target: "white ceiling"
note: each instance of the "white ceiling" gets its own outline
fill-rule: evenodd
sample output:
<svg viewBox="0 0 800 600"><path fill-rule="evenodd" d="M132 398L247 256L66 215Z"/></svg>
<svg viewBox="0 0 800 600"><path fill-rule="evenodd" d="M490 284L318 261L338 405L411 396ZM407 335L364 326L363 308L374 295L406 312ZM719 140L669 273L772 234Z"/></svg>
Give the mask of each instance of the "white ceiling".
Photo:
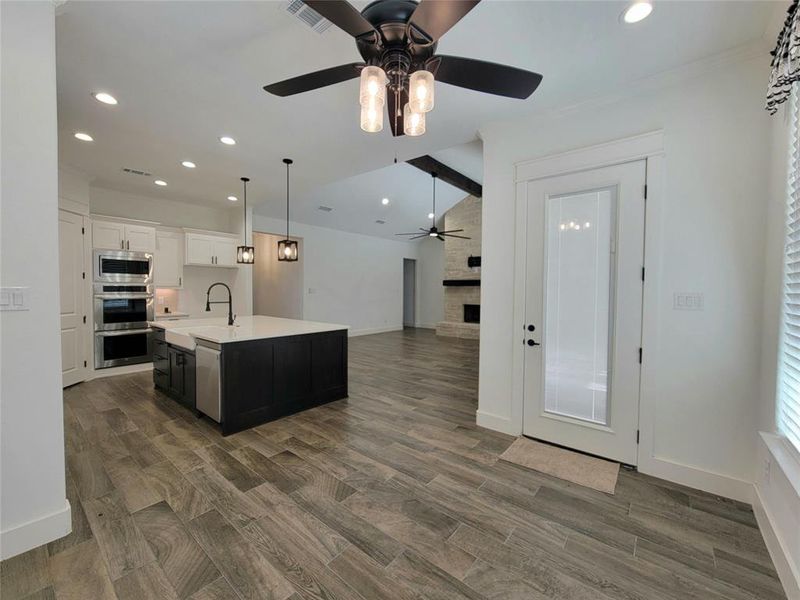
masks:
<svg viewBox="0 0 800 600"><path fill-rule="evenodd" d="M240 175L252 177L248 196L260 213L281 218L285 209L284 155L292 158L293 217L300 221L377 235L415 230L428 211L430 179L406 165L392 166L396 156L400 161L428 153L480 182L482 178L480 144L472 143L482 122L537 111L611 92L627 83L761 38L774 5L768 2L676 2L657 0L651 18L631 27L618 22L625 1L568 2L483 1L440 41L439 52L505 63L543 73L544 81L529 101L500 98L439 84L435 110L428 115L428 132L420 138L392 138L387 129L379 134L363 134L358 125L357 80L288 98L269 96L260 87L281 79L360 59L350 36L333 27L320 36L283 11L284 2L161 2L72 0L60 8L56 23L60 160L89 174L98 185L129 192L216 206L229 206L227 195L240 195ZM157 189L152 180L122 173L123 166L146 170L170 184ZM89 94L102 89L116 96L120 105L112 107L96 103ZM443 207L463 196L442 184L440 195ZM78 129L92 134L96 141L86 144L71 137ZM231 148L217 142L220 135L232 135L239 143ZM193 171L179 166L186 158L198 164ZM316 210L320 203L335 208L330 214ZM393 199L387 210L379 204L384 195ZM387 215L387 224L379 227L373 221Z"/></svg>

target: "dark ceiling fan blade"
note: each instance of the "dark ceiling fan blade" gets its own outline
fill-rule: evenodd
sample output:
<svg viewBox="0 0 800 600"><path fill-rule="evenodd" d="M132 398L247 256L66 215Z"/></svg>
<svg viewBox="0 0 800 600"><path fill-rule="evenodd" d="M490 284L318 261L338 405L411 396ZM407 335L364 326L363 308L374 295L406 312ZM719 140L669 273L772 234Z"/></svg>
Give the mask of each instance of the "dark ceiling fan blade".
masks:
<svg viewBox="0 0 800 600"><path fill-rule="evenodd" d="M456 233L464 231L463 229L456 229L454 230L447 230L439 232L440 233Z"/></svg>
<svg viewBox="0 0 800 600"><path fill-rule="evenodd" d="M526 99L535 91L543 78L540 74L505 65L461 57L442 55L437 55L430 59L426 65L434 74L436 80L453 85L472 90L511 98Z"/></svg>
<svg viewBox="0 0 800 600"><path fill-rule="evenodd" d="M395 137L404 135L403 116L402 112L405 105L408 101L408 95L405 89L399 91L399 103L397 101L396 95L398 93L390 88L387 91L387 106L389 123L392 133ZM398 103L399 105L399 115L398 112Z"/></svg>
<svg viewBox="0 0 800 600"><path fill-rule="evenodd" d="M442 235L448 237L452 237L462 239L471 239L470 237L457 235L442 232L441 231L440 236Z"/></svg>
<svg viewBox="0 0 800 600"><path fill-rule="evenodd" d="M480 0L421 0L409 19L409 23L412 40L418 43L426 43L435 42L446 33L460 20L478 4ZM416 34L420 33L425 37L420 38Z"/></svg>
<svg viewBox="0 0 800 600"><path fill-rule="evenodd" d="M357 38L370 33L376 33L374 27L361 14L358 10L345 0L304 0L304 3L310 7L322 16L352 36Z"/></svg>
<svg viewBox="0 0 800 600"><path fill-rule="evenodd" d="M397 233L394 235L398 235L400 236L405 235L409 235L414 236L421 235L417 232L409 232L405 233Z"/></svg>
<svg viewBox="0 0 800 600"><path fill-rule="evenodd" d="M409 240L413 240L429 237L429 234L422 234L411 238L409 238Z"/></svg>
<svg viewBox="0 0 800 600"><path fill-rule="evenodd" d="M442 238L442 235L438 235L435 237L441 241L445 241L443 236Z"/></svg>
<svg viewBox="0 0 800 600"><path fill-rule="evenodd" d="M363 63L351 63L310 73L264 86L264 90L272 94L283 97L317 89L359 77Z"/></svg>

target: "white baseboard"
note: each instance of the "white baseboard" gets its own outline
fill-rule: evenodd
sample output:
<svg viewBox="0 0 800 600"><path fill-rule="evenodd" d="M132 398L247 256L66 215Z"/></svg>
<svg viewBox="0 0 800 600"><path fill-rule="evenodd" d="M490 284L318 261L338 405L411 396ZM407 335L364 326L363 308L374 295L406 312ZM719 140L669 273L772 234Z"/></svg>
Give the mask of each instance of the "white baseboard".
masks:
<svg viewBox="0 0 800 600"><path fill-rule="evenodd" d="M516 427L515 427L510 418L489 413L478 410L476 413L476 424L481 427L504 433L511 435L520 435L521 431Z"/></svg>
<svg viewBox="0 0 800 600"><path fill-rule="evenodd" d="M350 338L351 337L356 337L360 336L399 331L403 331L403 326L401 325L399 326L393 326L381 328L373 328L354 330L349 330L348 334Z"/></svg>
<svg viewBox="0 0 800 600"><path fill-rule="evenodd" d="M781 536L773 525L773 520L759 492L758 486L754 486L753 500L752 505L755 516L766 545L787 596L788 600L800 600L800 573L795 572L788 558L789 554L783 543Z"/></svg>
<svg viewBox="0 0 800 600"><path fill-rule="evenodd" d="M434 330L436 329L436 324L434 323L415 323L415 328L429 329Z"/></svg>
<svg viewBox="0 0 800 600"><path fill-rule="evenodd" d="M717 495L751 504L753 498L753 486L751 482L709 471L657 457L651 457L646 460L640 460L638 470L642 473Z"/></svg>
<svg viewBox="0 0 800 600"><path fill-rule="evenodd" d="M7 559L67 535L71 532L71 510L69 501L65 499L63 508L55 512L34 520L0 532L0 560Z"/></svg>

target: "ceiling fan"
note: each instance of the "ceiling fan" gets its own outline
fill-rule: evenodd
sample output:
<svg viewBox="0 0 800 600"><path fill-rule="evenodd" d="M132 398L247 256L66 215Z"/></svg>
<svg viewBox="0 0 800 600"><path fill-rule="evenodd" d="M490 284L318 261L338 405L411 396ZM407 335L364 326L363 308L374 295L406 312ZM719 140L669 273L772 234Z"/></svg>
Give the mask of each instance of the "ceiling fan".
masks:
<svg viewBox="0 0 800 600"><path fill-rule="evenodd" d="M305 4L355 38L357 48L364 62L351 63L303 75L265 86L264 90L275 95L285 97L360 77L361 129L370 132L382 131L383 125L384 105L388 105L389 122L393 135L422 135L425 131L425 116L434 106L434 80L477 91L511 98L526 99L535 91L542 79L540 74L509 66L467 58L435 54L438 40L478 4L478 0L374 0L360 12L346 0L304 0Z"/></svg>
<svg viewBox="0 0 800 600"><path fill-rule="evenodd" d="M437 173L430 173L433 180L433 191L432 210L431 214L432 224L431 228L420 228L421 233L416 232L404 233L398 233L394 235L407 236L413 236L409 240L419 239L425 237L432 237L444 241L444 236L465 239L472 239L466 236L456 235L456 233L465 231L462 229L458 229L443 231L439 231L435 224L436 220L435 194Z"/></svg>

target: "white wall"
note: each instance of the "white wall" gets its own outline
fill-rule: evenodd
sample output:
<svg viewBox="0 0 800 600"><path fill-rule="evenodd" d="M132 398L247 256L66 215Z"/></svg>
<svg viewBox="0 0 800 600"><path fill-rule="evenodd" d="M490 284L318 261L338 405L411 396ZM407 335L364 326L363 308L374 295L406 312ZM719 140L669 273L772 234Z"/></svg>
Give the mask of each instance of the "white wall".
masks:
<svg viewBox="0 0 800 600"><path fill-rule="evenodd" d="M351 335L402 329L402 300L403 258L417 258L417 244L350 233L293 222L290 231L303 239L304 265L304 280L303 319L343 324L351 326ZM278 234L286 228L285 221L255 215L253 231Z"/></svg>
<svg viewBox="0 0 800 600"><path fill-rule="evenodd" d="M421 327L435 329L437 323L444 320L444 287L442 283L444 279L445 261L444 243L434 239L424 238L418 243L417 280L417 308L416 313L417 327Z"/></svg>
<svg viewBox="0 0 800 600"><path fill-rule="evenodd" d="M298 239L299 256L296 262L278 261L278 242L286 236L261 233L256 233L253 237L256 259L253 269L253 314L295 319L303 319L303 302L304 292L303 275L305 255L303 241Z"/></svg>
<svg viewBox="0 0 800 600"><path fill-rule="evenodd" d="M660 129L664 131L666 179L660 220L646 226L664 242L659 250L660 272L647 272L659 291L658 303L644 308L657 325L649 350L660 356L653 369L655 397L648 398L655 410L652 457L661 468L658 475L749 500L756 449L756 400L760 391L760 347L765 218L764 192L768 182L768 116L763 109L767 56L754 48L749 57L737 53L686 69L691 78L675 72L619 92L620 96L525 120L492 124L480 129L484 144L483 255L479 419L512 433L521 432L521 408L511 403L514 286L515 216L514 163ZM672 311L672 293L693 291L705 294L705 312Z"/></svg>
<svg viewBox="0 0 800 600"><path fill-rule="evenodd" d="M0 180L0 268L3 286L28 286L28 311L3 312L0 318L0 412L0 558L6 558L67 534L70 529L70 510L65 491L64 439L61 376L58 277L58 183L54 6L52 2L0 2L0 102L2 173Z"/></svg>

